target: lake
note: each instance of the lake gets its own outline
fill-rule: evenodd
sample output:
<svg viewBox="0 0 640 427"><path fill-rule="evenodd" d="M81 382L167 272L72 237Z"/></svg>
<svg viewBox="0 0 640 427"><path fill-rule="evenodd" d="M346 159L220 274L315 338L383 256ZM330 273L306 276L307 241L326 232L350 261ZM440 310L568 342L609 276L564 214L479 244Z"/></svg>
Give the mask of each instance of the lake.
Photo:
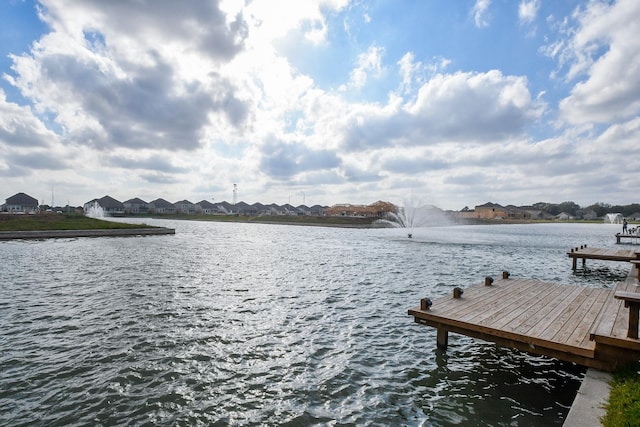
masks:
<svg viewBox="0 0 640 427"><path fill-rule="evenodd" d="M274 425L297 426L326 425L469 426L562 425L586 369L545 357L534 356L451 333L446 353L436 349L436 330L415 324L406 310L419 304L420 298L449 295L454 287L482 283L485 276L499 277L503 269L515 276L583 286L608 287L625 278L629 268L623 263L587 261L588 271L572 271L566 252L575 246L614 247L619 224L527 224L413 228L411 240L404 229L356 229L144 219L138 221L175 228L177 235L121 238L90 238L0 242L1 279L0 296L0 419L1 425L239 425Z"/></svg>

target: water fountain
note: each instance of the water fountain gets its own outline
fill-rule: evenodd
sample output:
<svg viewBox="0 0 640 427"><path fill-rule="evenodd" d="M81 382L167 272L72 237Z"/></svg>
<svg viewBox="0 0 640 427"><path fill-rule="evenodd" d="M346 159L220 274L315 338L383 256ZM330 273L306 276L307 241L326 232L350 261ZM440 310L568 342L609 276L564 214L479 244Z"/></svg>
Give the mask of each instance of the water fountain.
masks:
<svg viewBox="0 0 640 427"><path fill-rule="evenodd" d="M622 224L623 220L623 215L620 213L607 213L604 217L604 222L608 224Z"/></svg>
<svg viewBox="0 0 640 427"><path fill-rule="evenodd" d="M92 205L90 206L88 211L86 212L86 216L97 219L102 219L106 217L107 216L104 211L104 210L99 204L97 201L94 201Z"/></svg>
<svg viewBox="0 0 640 427"><path fill-rule="evenodd" d="M387 218L378 220L374 223L377 225L398 228L404 228L409 229L406 237L413 238L413 229L423 227L448 224L449 222L444 211L432 205L413 206L409 203L400 208L395 212L391 212L387 214Z"/></svg>

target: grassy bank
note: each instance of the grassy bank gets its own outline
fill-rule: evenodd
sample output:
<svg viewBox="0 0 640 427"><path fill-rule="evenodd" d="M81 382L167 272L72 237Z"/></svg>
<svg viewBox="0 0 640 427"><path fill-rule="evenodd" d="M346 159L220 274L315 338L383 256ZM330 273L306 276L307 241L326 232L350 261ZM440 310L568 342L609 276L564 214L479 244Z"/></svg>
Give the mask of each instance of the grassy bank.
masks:
<svg viewBox="0 0 640 427"><path fill-rule="evenodd" d="M96 219L82 215L49 213L34 214L36 215L4 214L0 215L0 231L26 231L59 230L80 230L103 229L123 229L144 228L151 227L147 225L119 223Z"/></svg>
<svg viewBox="0 0 640 427"><path fill-rule="evenodd" d="M640 426L640 362L614 373L608 404L606 406L606 414L602 421L603 427L617 427Z"/></svg>

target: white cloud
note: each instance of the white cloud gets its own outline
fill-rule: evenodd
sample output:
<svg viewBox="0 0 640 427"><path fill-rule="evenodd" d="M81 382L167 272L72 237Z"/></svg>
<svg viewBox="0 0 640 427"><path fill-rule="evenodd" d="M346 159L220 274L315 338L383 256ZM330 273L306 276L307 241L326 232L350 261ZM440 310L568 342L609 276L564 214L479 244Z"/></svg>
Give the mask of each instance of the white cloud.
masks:
<svg viewBox="0 0 640 427"><path fill-rule="evenodd" d="M358 55L357 62L357 67L351 72L350 81L350 85L356 88L360 88L366 85L369 75L373 75L375 77L380 76L383 71L382 62L382 57L384 54L384 49L377 46L370 46L367 51Z"/></svg>
<svg viewBox="0 0 640 427"><path fill-rule="evenodd" d="M30 108L13 103L7 101L4 91L0 88L0 145L26 147L44 147L56 141L58 137L55 133L45 127L41 120L33 114Z"/></svg>
<svg viewBox="0 0 640 427"><path fill-rule="evenodd" d="M640 113L640 40L636 35L640 25L640 2L632 0L621 0L611 5L601 2L591 2L582 9L578 9L575 14L577 25L564 46L561 55L568 60L569 69L566 76L570 79L583 77L574 87L570 95L560 103L560 112L563 119L572 124L600 123L632 117Z"/></svg>
<svg viewBox="0 0 640 427"><path fill-rule="evenodd" d="M160 1L123 2L44 0L43 16L51 28L25 53L12 56L13 66L4 76L29 104L11 104L0 90L0 174L10 187L26 182L39 189L55 185L61 199L79 197L76 204L107 193L117 198L231 199L231 183L239 183L241 200L284 203L288 195L304 190L310 203L365 202L392 198L411 187L433 188L437 199L453 209L488 201L533 203L533 193L560 197L576 189L581 179L593 186L597 176L624 170L613 165L626 153L637 155L640 46L635 36L640 10L636 2L590 2L561 24L561 38L544 50L568 77L562 82L529 81L525 75L512 75L489 64L486 68L461 65L459 53L454 50L420 49L425 46L396 44L376 31L381 17L371 8L345 0L280 2L227 0L209 3ZM558 111L530 92L533 88L550 100L558 99L555 85L575 84L558 108L565 127L558 131L541 122ZM309 71L317 53L347 66L331 68L333 80L327 84L316 69ZM470 17L480 29L489 26L491 1L478 0ZM521 24L535 23L541 2L521 0L518 11ZM540 124L551 137L538 141L527 133ZM558 189L558 177L577 186ZM341 24L348 21L354 24L347 32ZM490 37L492 28L481 33Z"/></svg>
<svg viewBox="0 0 640 427"><path fill-rule="evenodd" d="M415 99L398 108L391 105L383 110L371 105L355 108L341 121L344 132L343 148L349 150L361 150L373 147L397 145L411 146L438 143L474 141L483 142L507 139L522 134L525 126L539 118L545 106L531 99L526 79L520 77L504 76L496 70L485 73L459 73L435 76L421 87Z"/></svg>
<svg viewBox="0 0 640 427"><path fill-rule="evenodd" d="M489 26L489 15L488 10L492 0L476 0L476 1L472 10L473 17L475 24L478 28L484 28Z"/></svg>
<svg viewBox="0 0 640 427"><path fill-rule="evenodd" d="M398 61L399 71L402 78L400 93L410 93L414 90L416 85L420 86L426 81L438 74L445 72L451 61L445 58L434 58L433 62L424 64L420 61L416 61L412 52L408 52Z"/></svg>
<svg viewBox="0 0 640 427"><path fill-rule="evenodd" d="M519 5L518 12L519 19L521 23L525 24L529 24L535 21L538 11L540 7L540 0L522 0Z"/></svg>

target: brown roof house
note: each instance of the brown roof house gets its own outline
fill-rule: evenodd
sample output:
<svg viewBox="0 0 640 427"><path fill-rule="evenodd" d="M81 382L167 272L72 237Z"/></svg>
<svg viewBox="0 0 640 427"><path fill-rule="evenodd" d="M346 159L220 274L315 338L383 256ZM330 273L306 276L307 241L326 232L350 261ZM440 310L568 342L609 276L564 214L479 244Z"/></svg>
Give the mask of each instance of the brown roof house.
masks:
<svg viewBox="0 0 640 427"><path fill-rule="evenodd" d="M5 204L2 205L2 212L23 213L34 213L38 211L39 205L38 200L26 194L21 192L14 195L6 199L5 200Z"/></svg>
<svg viewBox="0 0 640 427"><path fill-rule="evenodd" d="M489 202L482 205L475 206L474 213L476 218L489 219L505 219L513 216L510 212L510 210L496 203Z"/></svg>

